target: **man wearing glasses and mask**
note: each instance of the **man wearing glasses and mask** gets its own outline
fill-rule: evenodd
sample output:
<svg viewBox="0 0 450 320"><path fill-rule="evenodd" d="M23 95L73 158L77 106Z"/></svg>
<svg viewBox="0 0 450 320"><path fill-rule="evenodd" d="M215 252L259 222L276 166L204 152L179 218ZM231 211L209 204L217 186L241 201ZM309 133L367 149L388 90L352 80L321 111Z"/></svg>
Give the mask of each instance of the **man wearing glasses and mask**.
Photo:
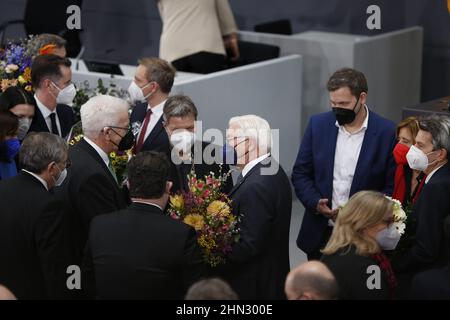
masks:
<svg viewBox="0 0 450 320"><path fill-rule="evenodd" d="M71 162L71 167L68 172L68 178L63 187L71 213L69 225L71 246L75 249L72 255L75 264L79 265L87 238L90 223L93 217L125 208L128 203L127 197L123 189L118 184L117 178L109 156L111 152L124 151L130 149L134 144L134 137L129 126L128 103L121 99L112 96L101 95L92 98L82 106L80 111L84 138L70 149L69 155Z"/></svg>

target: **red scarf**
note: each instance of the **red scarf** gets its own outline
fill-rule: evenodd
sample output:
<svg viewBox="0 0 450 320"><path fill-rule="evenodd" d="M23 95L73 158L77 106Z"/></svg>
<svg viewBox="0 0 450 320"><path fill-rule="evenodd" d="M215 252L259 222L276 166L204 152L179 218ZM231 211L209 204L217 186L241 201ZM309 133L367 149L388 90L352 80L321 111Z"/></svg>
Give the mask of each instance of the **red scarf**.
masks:
<svg viewBox="0 0 450 320"><path fill-rule="evenodd" d="M376 261L380 268L380 269L386 273L391 299L394 299L394 293L397 286L397 280L391 265L390 261L383 251L379 252L381 253L374 254L370 257Z"/></svg>

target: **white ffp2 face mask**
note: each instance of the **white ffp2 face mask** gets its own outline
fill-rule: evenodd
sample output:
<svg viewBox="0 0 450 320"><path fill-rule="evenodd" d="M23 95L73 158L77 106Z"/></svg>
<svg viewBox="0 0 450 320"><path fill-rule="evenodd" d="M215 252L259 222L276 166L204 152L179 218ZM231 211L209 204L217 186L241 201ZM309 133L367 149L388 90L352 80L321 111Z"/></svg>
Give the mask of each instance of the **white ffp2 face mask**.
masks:
<svg viewBox="0 0 450 320"><path fill-rule="evenodd" d="M31 125L32 121L32 119L23 117L25 118L19 118L19 127L17 136L19 140L23 140L27 134Z"/></svg>
<svg viewBox="0 0 450 320"><path fill-rule="evenodd" d="M76 95L76 89L74 84L71 84L63 89L60 89L57 85L53 83L55 87L59 90L59 92L57 96L57 103L62 104L71 105Z"/></svg>
<svg viewBox="0 0 450 320"><path fill-rule="evenodd" d="M141 88L133 81L132 81L128 89L128 92L130 96L132 103L137 103L144 102L150 97L152 93L151 92L145 96L144 97L143 91L146 87L150 85L150 82Z"/></svg>
<svg viewBox="0 0 450 320"><path fill-rule="evenodd" d="M431 153L425 154L424 152L413 145L410 149L406 156L408 163L409 167L414 170L422 171L426 170L429 166L436 162L436 161L430 162L429 164L427 155L428 155L435 152L436 151L429 152Z"/></svg>
<svg viewBox="0 0 450 320"><path fill-rule="evenodd" d="M380 231L376 236L376 240L382 250L394 250L396 247L399 241L401 236L394 224L390 224L388 227Z"/></svg>

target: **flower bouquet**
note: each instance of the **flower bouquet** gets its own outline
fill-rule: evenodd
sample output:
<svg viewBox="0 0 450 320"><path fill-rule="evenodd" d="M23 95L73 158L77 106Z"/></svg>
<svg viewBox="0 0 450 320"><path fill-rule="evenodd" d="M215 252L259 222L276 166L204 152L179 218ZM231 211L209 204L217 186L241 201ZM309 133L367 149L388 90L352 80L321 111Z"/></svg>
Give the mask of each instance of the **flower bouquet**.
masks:
<svg viewBox="0 0 450 320"><path fill-rule="evenodd" d="M197 179L192 171L188 177L189 191L179 193L170 197L168 213L173 219L180 220L196 229L197 235L197 240L203 254L204 261L212 267L225 263L227 254L231 252L233 244L239 241L239 237L238 218L232 214L231 201L225 194L221 192L221 187L229 176L229 173L217 178L212 173L204 179Z"/></svg>
<svg viewBox="0 0 450 320"><path fill-rule="evenodd" d="M18 44L14 43L8 43L4 49L0 49L0 92L4 92L8 87L20 85L27 91L32 92L31 74L31 67L33 55L33 50L32 45L33 37L31 36L28 38L20 41Z"/></svg>

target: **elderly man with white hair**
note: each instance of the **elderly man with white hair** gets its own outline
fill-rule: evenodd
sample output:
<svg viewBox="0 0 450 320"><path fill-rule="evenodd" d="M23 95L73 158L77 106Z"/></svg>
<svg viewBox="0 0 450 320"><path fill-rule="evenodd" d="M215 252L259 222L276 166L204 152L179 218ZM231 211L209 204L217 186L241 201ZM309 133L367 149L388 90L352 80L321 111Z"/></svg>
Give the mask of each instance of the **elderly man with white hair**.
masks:
<svg viewBox="0 0 450 320"><path fill-rule="evenodd" d="M285 172L270 153L272 143L271 138L271 130L267 121L255 115L247 115L230 119L227 134L227 142L234 152L238 168L242 171L235 186L230 193L233 205L233 211L235 215L240 216L240 241L234 245L229 256L230 264L225 272L224 276L230 283L241 299L285 299L284 290L284 282L289 271L289 233L292 199L290 183Z"/></svg>
<svg viewBox="0 0 450 320"><path fill-rule="evenodd" d="M128 202L124 192L119 186L109 155L112 151L126 150L132 147L134 143L134 137L129 127L128 102L112 96L101 95L92 98L81 107L81 118L84 138L70 149L69 156L72 164L68 173L68 179L64 187L71 213L69 225L71 241L71 246L74 250L73 254L74 264L80 265L83 251L87 239L90 223L93 217L125 208Z"/></svg>

